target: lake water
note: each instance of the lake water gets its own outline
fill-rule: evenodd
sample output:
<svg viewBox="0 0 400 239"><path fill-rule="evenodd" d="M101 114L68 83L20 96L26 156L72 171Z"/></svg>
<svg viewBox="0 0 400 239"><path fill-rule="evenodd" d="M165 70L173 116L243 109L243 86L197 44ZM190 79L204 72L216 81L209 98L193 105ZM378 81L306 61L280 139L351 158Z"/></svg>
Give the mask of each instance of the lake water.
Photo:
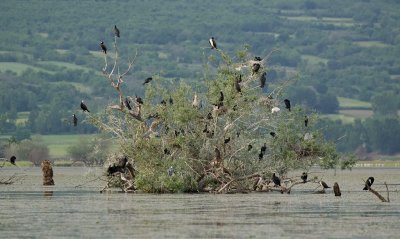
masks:
<svg viewBox="0 0 400 239"><path fill-rule="evenodd" d="M326 194L311 194L317 185L309 183L295 187L290 195L277 193L261 193L218 195L210 194L148 194L98 193L104 182L97 181L75 188L80 184L93 178L101 173L100 169L55 167L54 172L55 186L42 186L41 168L0 168L0 178L17 173L25 175L23 180L11 185L0 185L0 238L379 238L400 238L400 185L390 185L390 203L383 203L372 193L361 190L363 186L362 180L370 176L375 176L374 188L386 196L385 187L381 184L385 181L389 183L400 183L400 169L353 169L353 171L338 171L335 177L333 170L315 173L331 186L336 180L342 189L342 197L335 197L330 189Z"/></svg>

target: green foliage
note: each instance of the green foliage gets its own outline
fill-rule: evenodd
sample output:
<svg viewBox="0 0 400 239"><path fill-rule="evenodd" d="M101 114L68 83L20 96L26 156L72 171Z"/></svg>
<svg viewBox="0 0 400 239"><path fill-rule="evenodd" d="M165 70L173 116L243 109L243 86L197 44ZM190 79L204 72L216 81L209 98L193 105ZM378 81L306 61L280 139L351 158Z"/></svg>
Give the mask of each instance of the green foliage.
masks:
<svg viewBox="0 0 400 239"><path fill-rule="evenodd" d="M399 107L400 98L399 96L392 93L384 92L386 93L381 93L374 96L371 101L374 114L379 115L390 115L394 116L397 115Z"/></svg>
<svg viewBox="0 0 400 239"><path fill-rule="evenodd" d="M68 147L67 150L68 155L72 158L73 161L79 161L83 162L87 166L96 166L103 165L111 149L109 141L106 141L100 137L96 137L92 139L81 137L75 144Z"/></svg>
<svg viewBox="0 0 400 239"><path fill-rule="evenodd" d="M35 166L40 166L41 161L49 158L49 151L47 147L44 143L41 137L37 136L33 136L32 139L25 139L19 142L11 143L6 147L5 154L8 159L11 155L15 155L17 158L17 160L28 161L32 162Z"/></svg>
<svg viewBox="0 0 400 239"><path fill-rule="evenodd" d="M120 113L109 108L101 115L95 116L90 120L103 131L114 134L119 140L119 151L133 163L136 170L135 185L137 189L147 192L188 192L202 190L207 186L216 190L221 183L216 175L222 175L218 170L227 171L232 177L237 178L257 173L269 178L273 171L282 176L293 170L299 169L308 170L312 165L317 164L324 168L335 168L339 162L339 157L335 150L334 144L326 142L320 133L314 130L317 115L309 115L309 124L306 128L304 121L306 112L298 106L289 111L285 109L281 97L282 86L276 86L276 92L267 97L260 87L259 77L269 68L264 65L257 74L251 72L249 61L253 56L240 52L241 60L237 63L222 51L216 51L212 58L221 62L213 75L207 74L205 85L194 89L184 82L175 82L173 86L157 75L147 86L143 106L133 102L136 111L140 111L142 121L132 117L124 107ZM236 91L235 82L241 79L241 92ZM247 187L251 181L238 182L241 187ZM282 107L281 111L277 113L270 111L274 107ZM167 171L172 166L175 175L169 176ZM202 103L193 106L195 97ZM266 147L261 158L260 155L264 143ZM238 66L244 66L241 71L236 70ZM275 138L270 135L271 131L276 133ZM252 145L252 149L248 150L248 144ZM224 96L221 102L221 91Z"/></svg>

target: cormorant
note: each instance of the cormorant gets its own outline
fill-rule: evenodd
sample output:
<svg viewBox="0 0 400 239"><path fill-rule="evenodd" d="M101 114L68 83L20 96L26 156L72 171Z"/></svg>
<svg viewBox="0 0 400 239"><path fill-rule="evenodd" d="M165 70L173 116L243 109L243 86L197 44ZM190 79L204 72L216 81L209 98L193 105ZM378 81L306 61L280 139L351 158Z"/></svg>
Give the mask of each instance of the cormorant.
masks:
<svg viewBox="0 0 400 239"><path fill-rule="evenodd" d="M167 105L165 104L167 104L165 100L163 99L160 103L165 106Z"/></svg>
<svg viewBox="0 0 400 239"><path fill-rule="evenodd" d="M260 152L264 155L266 151L267 147L266 148L266 143L263 143L265 144L261 147Z"/></svg>
<svg viewBox="0 0 400 239"><path fill-rule="evenodd" d="M220 103L224 101L224 95L222 91L220 91L220 95L219 100Z"/></svg>
<svg viewBox="0 0 400 239"><path fill-rule="evenodd" d="M213 119L212 113L210 111L207 115L207 119L209 120Z"/></svg>
<svg viewBox="0 0 400 239"><path fill-rule="evenodd" d="M249 143L247 151L248 150L249 151L254 147L250 144Z"/></svg>
<svg viewBox="0 0 400 239"><path fill-rule="evenodd" d="M324 181L320 181L319 183L324 189L329 188L330 188Z"/></svg>
<svg viewBox="0 0 400 239"><path fill-rule="evenodd" d="M304 124L306 128L308 125L308 120L309 122L308 116L305 116L304 119Z"/></svg>
<svg viewBox="0 0 400 239"><path fill-rule="evenodd" d="M171 96L169 98L169 104L172 105L173 105L174 102Z"/></svg>
<svg viewBox="0 0 400 239"><path fill-rule="evenodd" d="M262 58L258 56L255 56L254 59L254 61L262 61Z"/></svg>
<svg viewBox="0 0 400 239"><path fill-rule="evenodd" d="M132 110L132 108L130 104L130 100L127 98L126 97L124 102L125 106L129 109L127 110Z"/></svg>
<svg viewBox="0 0 400 239"><path fill-rule="evenodd" d="M270 132L270 135L273 137L277 136L276 135L276 133L274 132Z"/></svg>
<svg viewBox="0 0 400 239"><path fill-rule="evenodd" d="M78 120L78 119L74 113L73 116L73 125L76 126L77 126Z"/></svg>
<svg viewBox="0 0 400 239"><path fill-rule="evenodd" d="M301 178L303 181L303 183L306 183L307 182L308 174L305 172L303 172L301 176Z"/></svg>
<svg viewBox="0 0 400 239"><path fill-rule="evenodd" d="M273 186L281 186L281 183L280 178L275 175L275 173L273 173L272 178L272 180L275 185Z"/></svg>
<svg viewBox="0 0 400 239"><path fill-rule="evenodd" d="M123 157L125 158L120 159L117 165L114 164L114 165L108 167L107 172L109 176L117 172L124 173L125 171L125 167L127 163L128 160L127 157Z"/></svg>
<svg viewBox="0 0 400 239"><path fill-rule="evenodd" d="M119 38L120 36L120 32L116 25L115 24L114 29L115 36Z"/></svg>
<svg viewBox="0 0 400 239"><path fill-rule="evenodd" d="M286 109L289 109L287 110L291 111L291 105L290 100L286 99L284 101Z"/></svg>
<svg viewBox="0 0 400 239"><path fill-rule="evenodd" d="M333 188L333 189L335 196L341 196L341 192L339 186L337 182L335 182Z"/></svg>
<svg viewBox="0 0 400 239"><path fill-rule="evenodd" d="M16 156L12 155L14 156L11 156L9 161L10 161L11 164L16 165L15 163L16 159Z"/></svg>
<svg viewBox="0 0 400 239"><path fill-rule="evenodd" d="M215 40L214 37L211 37L209 40L210 46L211 44L211 49L217 49L217 45Z"/></svg>
<svg viewBox="0 0 400 239"><path fill-rule="evenodd" d="M259 155L259 160L261 160L263 158L264 154L262 153L263 152L259 153L258 157Z"/></svg>
<svg viewBox="0 0 400 239"><path fill-rule="evenodd" d="M224 144L225 144L229 143L231 138L230 137L226 139L224 139Z"/></svg>
<svg viewBox="0 0 400 239"><path fill-rule="evenodd" d="M136 95L135 94L135 99L138 104L143 105L144 103L141 97L139 97Z"/></svg>
<svg viewBox="0 0 400 239"><path fill-rule="evenodd" d="M199 108L199 102L196 92L195 94L192 102L192 106L196 108Z"/></svg>
<svg viewBox="0 0 400 239"><path fill-rule="evenodd" d="M241 87L239 81L239 79L236 79L235 82L235 88L238 93L241 93Z"/></svg>
<svg viewBox="0 0 400 239"><path fill-rule="evenodd" d="M252 67L252 74L254 74L258 72L260 68L260 64L258 63L254 63Z"/></svg>
<svg viewBox="0 0 400 239"><path fill-rule="evenodd" d="M144 85L150 82L151 80L152 82L152 77L147 77L149 78L146 78L143 84Z"/></svg>
<svg viewBox="0 0 400 239"><path fill-rule="evenodd" d="M264 88L265 87L266 79L266 72L264 72L260 77L260 88Z"/></svg>
<svg viewBox="0 0 400 239"><path fill-rule="evenodd" d="M363 190L368 190L369 188L370 187L371 187L374 182L374 177L370 177L366 180L365 184L365 188L364 186Z"/></svg>
<svg viewBox="0 0 400 239"><path fill-rule="evenodd" d="M171 176L174 174L174 170L172 166L171 165L167 171L168 175Z"/></svg>
<svg viewBox="0 0 400 239"><path fill-rule="evenodd" d="M102 50L104 53L105 54L107 54L107 47L105 45L103 41L101 41L100 44L100 46Z"/></svg>
<svg viewBox="0 0 400 239"><path fill-rule="evenodd" d="M164 150L164 154L170 155L171 154L169 149L165 148Z"/></svg>
<svg viewBox="0 0 400 239"><path fill-rule="evenodd" d="M83 99L80 104L80 106L84 113L86 111L89 112L90 112L87 107L84 103Z"/></svg>

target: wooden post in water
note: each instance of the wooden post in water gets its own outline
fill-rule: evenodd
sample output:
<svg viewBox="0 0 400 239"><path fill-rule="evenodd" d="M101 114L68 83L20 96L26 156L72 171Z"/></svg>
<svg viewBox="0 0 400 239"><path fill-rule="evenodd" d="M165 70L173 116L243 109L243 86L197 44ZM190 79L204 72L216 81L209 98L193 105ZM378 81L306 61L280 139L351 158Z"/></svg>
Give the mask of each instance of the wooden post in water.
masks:
<svg viewBox="0 0 400 239"><path fill-rule="evenodd" d="M53 174L53 172L51 164L49 160L43 160L41 164L42 171L43 177L43 185L54 185Z"/></svg>

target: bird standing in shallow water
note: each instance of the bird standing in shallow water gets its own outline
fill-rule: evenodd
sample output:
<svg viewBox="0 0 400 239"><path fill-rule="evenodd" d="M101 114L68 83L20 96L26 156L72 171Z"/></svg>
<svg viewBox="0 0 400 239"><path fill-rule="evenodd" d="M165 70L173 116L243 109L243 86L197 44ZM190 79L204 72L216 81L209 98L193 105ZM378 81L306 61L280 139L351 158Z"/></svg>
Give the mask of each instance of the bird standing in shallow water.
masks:
<svg viewBox="0 0 400 239"><path fill-rule="evenodd" d="M370 177L366 180L365 184L365 188L364 186L363 190L368 190L369 188L370 187L371 187L374 182L374 177Z"/></svg>
<svg viewBox="0 0 400 239"><path fill-rule="evenodd" d="M335 182L333 188L333 189L335 196L341 196L341 192L339 186L337 182Z"/></svg>
<svg viewBox="0 0 400 239"><path fill-rule="evenodd" d="M272 180L275 185L273 186L281 186L281 183L280 178L275 175L275 173L273 173L272 178Z"/></svg>
<svg viewBox="0 0 400 239"><path fill-rule="evenodd" d="M114 29L115 36L119 38L120 36L120 32L116 25L115 24Z"/></svg>
<svg viewBox="0 0 400 239"><path fill-rule="evenodd" d="M87 107L84 103L83 99L80 104L80 106L84 113L86 111L89 112L90 112Z"/></svg>
<svg viewBox="0 0 400 239"><path fill-rule="evenodd" d="M211 49L217 49L217 45L215 40L214 37L211 37L209 40L210 46L211 44Z"/></svg>
<svg viewBox="0 0 400 239"><path fill-rule="evenodd" d="M301 178L303 181L303 183L306 183L307 182L308 174L305 172L303 172L301 176Z"/></svg>
<svg viewBox="0 0 400 239"><path fill-rule="evenodd" d="M16 156L12 155L14 156L11 156L9 161L10 161L11 164L16 165L15 163L16 159Z"/></svg>
<svg viewBox="0 0 400 239"><path fill-rule="evenodd" d="M101 41L100 44L100 46L102 50L104 53L105 54L107 54L107 47L105 45L103 41Z"/></svg>
<svg viewBox="0 0 400 239"><path fill-rule="evenodd" d="M287 110L291 111L291 105L290 100L286 99L284 101L286 109L289 109Z"/></svg>
<svg viewBox="0 0 400 239"><path fill-rule="evenodd" d="M73 114L73 125L76 126L77 126L78 120L75 114Z"/></svg>

